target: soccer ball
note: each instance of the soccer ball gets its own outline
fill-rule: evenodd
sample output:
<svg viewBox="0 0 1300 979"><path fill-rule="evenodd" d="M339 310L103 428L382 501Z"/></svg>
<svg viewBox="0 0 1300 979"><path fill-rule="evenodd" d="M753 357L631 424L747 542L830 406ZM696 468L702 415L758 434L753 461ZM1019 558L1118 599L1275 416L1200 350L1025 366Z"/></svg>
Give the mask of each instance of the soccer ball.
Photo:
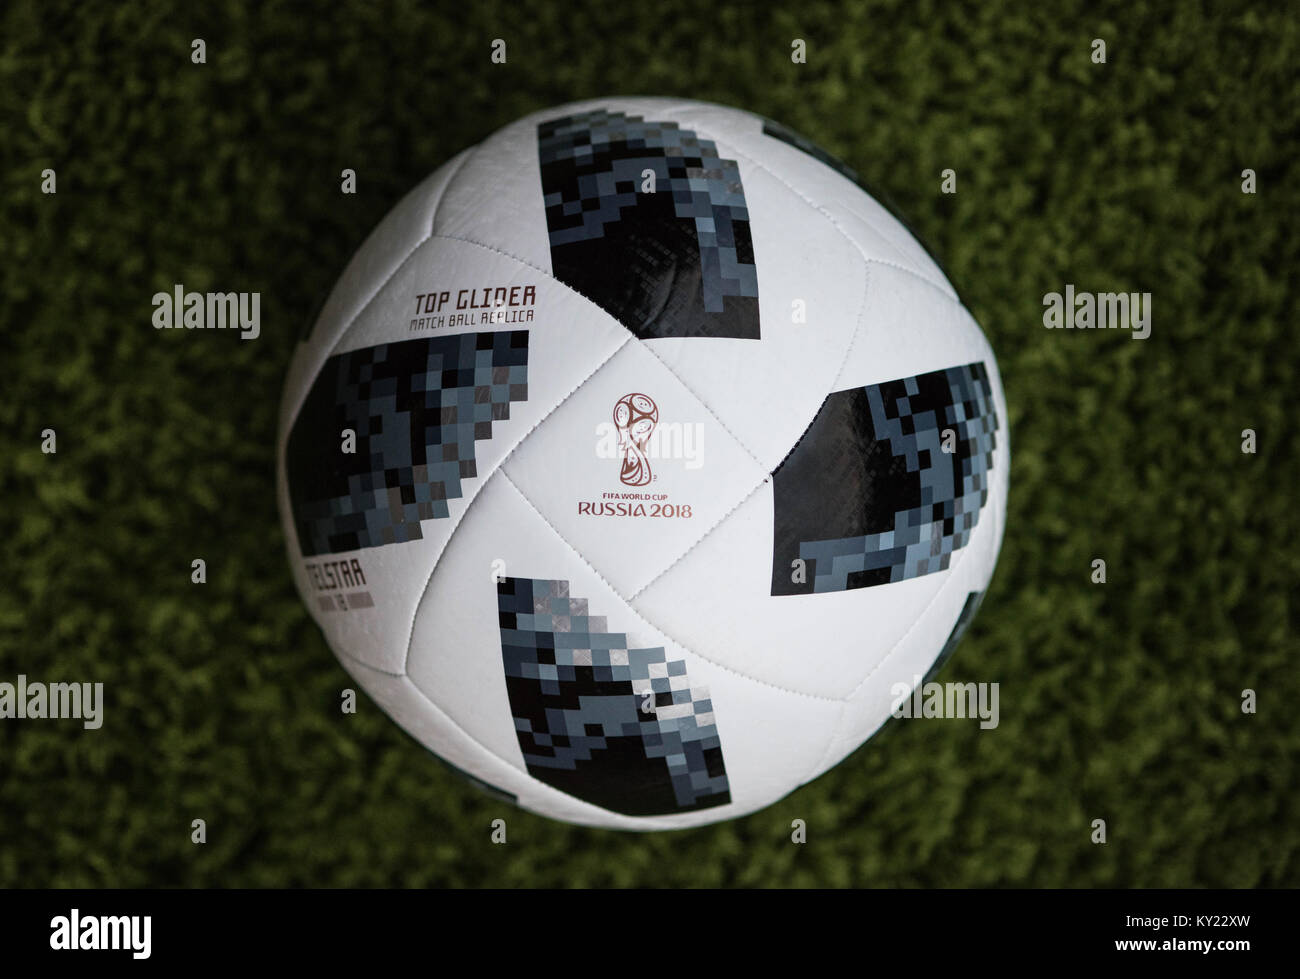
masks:
<svg viewBox="0 0 1300 979"><path fill-rule="evenodd" d="M280 416L278 495L296 585L344 667L396 722L462 775L532 811L574 823L637 830L691 827L754 812L831 768L890 718L900 684L908 691L945 661L972 617L994 569L1003 529L1009 460L1005 401L993 352L931 256L841 163L785 127L745 111L680 99L611 98L572 104L527 116L461 153L414 189L382 222L353 258L291 363Z"/></svg>

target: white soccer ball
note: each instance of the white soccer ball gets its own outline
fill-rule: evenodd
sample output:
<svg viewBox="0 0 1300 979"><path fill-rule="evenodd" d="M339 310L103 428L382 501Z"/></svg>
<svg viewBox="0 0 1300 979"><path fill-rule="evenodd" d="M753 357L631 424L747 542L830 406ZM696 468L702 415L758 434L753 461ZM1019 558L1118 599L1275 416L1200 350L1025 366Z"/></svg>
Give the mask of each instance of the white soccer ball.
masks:
<svg viewBox="0 0 1300 979"><path fill-rule="evenodd" d="M947 658L990 581L1002 536L1009 464L1006 405L992 349L929 254L837 161L787 129L751 113L696 101L615 97L566 105L525 117L461 153L418 186L383 221L355 255L292 362L281 411L278 493L295 582L341 663L392 718L449 765L532 811L569 822L634 830L688 827L755 812L831 768L886 722L897 699Z"/></svg>

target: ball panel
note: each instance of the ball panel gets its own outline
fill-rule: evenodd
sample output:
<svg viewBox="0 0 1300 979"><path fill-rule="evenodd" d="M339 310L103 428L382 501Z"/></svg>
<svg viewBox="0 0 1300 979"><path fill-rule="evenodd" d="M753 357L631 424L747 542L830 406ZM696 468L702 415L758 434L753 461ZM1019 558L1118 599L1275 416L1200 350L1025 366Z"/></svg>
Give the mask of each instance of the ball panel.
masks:
<svg viewBox="0 0 1300 979"><path fill-rule="evenodd" d="M824 754L840 712L838 703L787 694L771 685L709 664L707 657L679 645L629 607L513 488L503 470L490 479L439 562L417 617L408 667L411 678L476 742L526 772L535 767L542 748L574 750L574 742L555 746L555 737L595 739L576 745L595 759L585 759L581 769L594 784L585 787L572 770L519 793L521 805L562 819L572 804L557 808L557 796L576 801L575 792L600 801L598 825L644 828L696 825L760 808L786 793ZM610 736L604 725L629 723L629 686L633 693L672 694L683 703L654 704L685 731L681 760L650 760L672 731ZM517 582L566 582L561 611L547 599L548 622L504 617L500 587L492 577L494 568ZM629 668L644 672L623 677L568 676L559 668L598 662L601 648L627 651ZM639 757L638 765L627 765L643 779L656 769L655 784L630 791L623 784L629 772L601 771L602 764ZM628 816L651 800L678 799L673 776L686 784L672 814ZM700 806L716 792L723 772L730 803ZM552 690L541 692L542 666L554 667ZM692 756L693 746L715 737L718 759L708 755L712 742ZM521 743L521 717L529 727Z"/></svg>
<svg viewBox="0 0 1300 979"><path fill-rule="evenodd" d="M444 763L492 793L513 803L518 803L518 792L525 786L518 770L479 745L460 728L406 676L377 671L348 656L340 656L340 661L346 671L390 718Z"/></svg>
<svg viewBox="0 0 1300 979"><path fill-rule="evenodd" d="M445 237L472 241L513 256L521 263L548 275L551 268L545 215L539 191L540 183L535 129L521 120L495 132L476 147L472 168L467 168L464 177L449 187L438 210L435 232Z"/></svg>
<svg viewBox="0 0 1300 979"><path fill-rule="evenodd" d="M754 116L754 122L732 138L731 144L744 161L762 167L820 210L831 215L844 234L856 243L868 261L900 266L913 272L956 301L957 295L940 267L899 218L866 191L852 170L826 162L832 155L799 136L806 146L790 142L785 127L774 130L770 121Z"/></svg>
<svg viewBox="0 0 1300 979"><path fill-rule="evenodd" d="M621 349L521 444L505 465L507 473L518 489L620 594L630 596L668 567L764 479L765 471L644 344L633 342ZM652 424L619 426L614 410L631 393L653 401L657 414Z"/></svg>
<svg viewBox="0 0 1300 979"><path fill-rule="evenodd" d="M980 328L963 307L915 275L899 268L873 264L869 272L868 300L856 336L843 363L841 373L827 393L883 383L976 362L984 363L990 372L995 397L1000 388L991 351Z"/></svg>
<svg viewBox="0 0 1300 979"><path fill-rule="evenodd" d="M641 613L692 648L710 650L709 655L728 668L759 677L779 687L815 697L834 699L846 694L861 676L865 651L876 629L862 601L846 601L843 595L774 598L769 592L772 572L772 493L770 483L765 483L665 573L634 597L633 604Z"/></svg>

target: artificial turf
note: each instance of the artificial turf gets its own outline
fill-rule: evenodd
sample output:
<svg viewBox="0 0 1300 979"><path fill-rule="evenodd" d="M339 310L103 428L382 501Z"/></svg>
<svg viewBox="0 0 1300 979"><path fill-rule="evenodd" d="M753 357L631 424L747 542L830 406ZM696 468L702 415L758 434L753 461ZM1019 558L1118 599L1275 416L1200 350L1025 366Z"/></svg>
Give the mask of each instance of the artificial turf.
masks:
<svg viewBox="0 0 1300 979"><path fill-rule="evenodd" d="M73 4L17 0L0 13L0 542L0 677L105 682L105 725L91 732L74 722L0 720L0 885L599 885L1300 886L1300 647L1295 634L1300 532L1296 320L1300 24L1279 5L1162 3L721 5L712 4L327 4ZM671 94L733 104L782 121L836 153L892 198L935 252L996 350L1006 388L1013 460L1006 542L983 608L943 679L1000 682L1001 724L895 722L830 773L759 814L705 829L643 836L570 827L503 806L446 771L363 696L356 716L339 713L339 689L350 685L293 589L273 488L277 403L292 348L354 249L402 194L446 159L522 114L554 104L604 94ZM151 296L173 286L261 293L262 336L153 330ZM1152 336L1043 329L1043 296L1065 287L1152 293ZM339 194L341 169L357 171L359 193ZM507 818L508 844L490 842L494 818ZM792 39L807 40L807 64L791 63ZM507 40L507 63L490 62L492 39ZM190 583L193 559L207 561L207 584ZM807 843L789 842L793 819L807 821ZM193 38L207 42L207 64L191 62ZM945 168L956 171L957 194L939 192ZM1090 581L1093 559L1107 561L1107 583ZM57 454L40 451L44 429L57 432ZM44 169L56 171L57 194L41 193ZM1245 168L1257 173L1258 193L1241 193ZM1093 38L1106 40L1107 63L1092 62ZM207 821L207 843L190 842L196 818ZM1240 451L1245 428L1257 432L1258 452ZM1092 843L1094 819L1106 820L1107 842ZM1246 688L1257 692L1257 713L1240 709Z"/></svg>

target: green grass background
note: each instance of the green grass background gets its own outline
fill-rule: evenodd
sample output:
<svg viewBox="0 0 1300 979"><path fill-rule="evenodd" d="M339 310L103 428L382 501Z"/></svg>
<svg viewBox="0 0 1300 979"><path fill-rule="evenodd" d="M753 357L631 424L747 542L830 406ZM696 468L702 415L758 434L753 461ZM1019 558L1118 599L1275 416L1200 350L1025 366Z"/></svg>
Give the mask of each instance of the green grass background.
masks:
<svg viewBox="0 0 1300 979"><path fill-rule="evenodd" d="M0 677L106 682L106 725L94 733L73 722L0 722L0 885L447 885L1294 886L1300 883L1300 655L1296 635L1298 502L1296 310L1300 27L1280 6L1062 2L1058 4L802 3L782 9L685 4L500 4L234 5L9 3L0 16L0 310ZM746 819L684 833L633 835L568 827L501 805L449 774L363 696L357 716L339 715L339 689L350 684L294 592L272 491L276 408L293 343L364 236L408 188L451 156L527 111L601 94L676 94L734 104L782 120L843 158L891 196L935 251L997 350L1011 415L1012 493L1002 560L981 613L943 679L1000 681L1002 725L896 722L825 777ZM175 284L262 293L262 339L153 330L149 297ZM1044 330L1041 297L1064 286L1153 293L1153 337ZM342 168L358 171L358 195L338 193ZM490 844L489 823L506 817L509 844ZM207 559L209 584L190 584L192 558ZM58 430L58 455L39 452L43 428ZM1108 584L1089 583L1094 557L1109 562ZM939 194L940 172L957 170L958 194ZM791 64L791 39L807 39L807 65ZM57 196L38 192L45 167L57 170ZM489 63L495 37L508 40L508 64ZM208 821L208 843L190 843L190 820ZM1258 454L1240 452L1242 428L1258 431ZM1258 172L1259 194L1240 193L1244 167ZM1242 689L1258 691L1258 714L1240 712ZM207 40L208 64L190 63L194 37ZM808 843L788 841L794 818L808 821ZM1089 61L1094 37L1108 42L1108 64ZM1108 821L1108 843L1089 842L1094 818Z"/></svg>

